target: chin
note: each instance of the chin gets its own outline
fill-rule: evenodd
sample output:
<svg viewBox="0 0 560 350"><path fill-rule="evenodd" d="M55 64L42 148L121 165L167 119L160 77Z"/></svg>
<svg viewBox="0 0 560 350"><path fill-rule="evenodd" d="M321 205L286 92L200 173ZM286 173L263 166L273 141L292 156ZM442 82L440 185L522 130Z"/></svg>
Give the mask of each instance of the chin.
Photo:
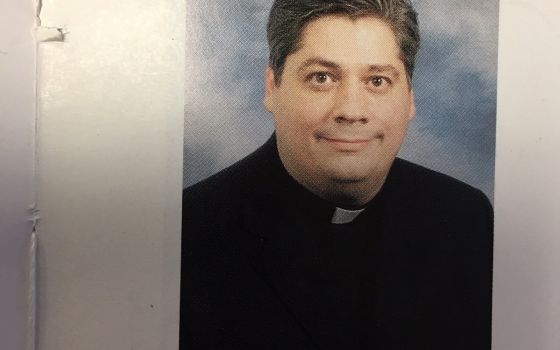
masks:
<svg viewBox="0 0 560 350"><path fill-rule="evenodd" d="M357 158L340 159L334 160L330 162L323 167L325 176L334 182L342 184L375 183L380 179L384 177L390 166L390 164L387 165L379 159L372 160L370 156L366 159L361 159Z"/></svg>
<svg viewBox="0 0 560 350"><path fill-rule="evenodd" d="M366 181L374 176L374 172L372 170L356 167L338 167L336 168L331 168L326 171L328 177L334 182L344 184L349 184L362 182Z"/></svg>

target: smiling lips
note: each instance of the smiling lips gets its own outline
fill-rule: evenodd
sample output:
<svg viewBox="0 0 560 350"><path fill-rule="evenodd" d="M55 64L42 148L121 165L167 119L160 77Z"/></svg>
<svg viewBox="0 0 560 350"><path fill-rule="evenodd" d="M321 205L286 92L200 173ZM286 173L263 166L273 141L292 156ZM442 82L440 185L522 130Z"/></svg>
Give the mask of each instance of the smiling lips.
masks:
<svg viewBox="0 0 560 350"><path fill-rule="evenodd" d="M361 150L367 146L374 138L367 139L365 138L342 138L320 137L319 140L324 141L328 144L332 146L336 149L340 151L351 152L356 152Z"/></svg>
<svg viewBox="0 0 560 350"><path fill-rule="evenodd" d="M341 143L356 144L365 143L369 142L369 139L353 139L335 138L331 138L323 137L323 139L329 142Z"/></svg>

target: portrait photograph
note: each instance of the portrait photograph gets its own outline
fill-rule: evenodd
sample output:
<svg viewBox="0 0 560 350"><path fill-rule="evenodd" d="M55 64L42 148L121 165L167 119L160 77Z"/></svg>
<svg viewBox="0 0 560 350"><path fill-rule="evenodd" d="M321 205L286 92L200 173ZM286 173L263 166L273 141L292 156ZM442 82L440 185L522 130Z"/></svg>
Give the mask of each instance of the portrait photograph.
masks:
<svg viewBox="0 0 560 350"><path fill-rule="evenodd" d="M498 22L498 1L318 0L251 0L236 2L187 0L182 245L180 348L269 349L490 349L491 339L493 226Z"/></svg>

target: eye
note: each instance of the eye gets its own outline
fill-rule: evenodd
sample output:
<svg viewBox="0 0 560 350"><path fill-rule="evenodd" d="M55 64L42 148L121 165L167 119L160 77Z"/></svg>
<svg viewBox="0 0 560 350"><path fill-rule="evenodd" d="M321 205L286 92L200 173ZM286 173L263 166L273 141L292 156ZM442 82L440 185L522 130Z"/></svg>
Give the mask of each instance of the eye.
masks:
<svg viewBox="0 0 560 350"><path fill-rule="evenodd" d="M372 84L370 85L376 89L382 89L386 87L391 83L390 79L387 78L382 76L374 76L369 79L369 83Z"/></svg>
<svg viewBox="0 0 560 350"><path fill-rule="evenodd" d="M307 79L307 80L313 84L319 85L323 85L334 82L333 78L329 73L325 72L316 72L311 74L310 74Z"/></svg>

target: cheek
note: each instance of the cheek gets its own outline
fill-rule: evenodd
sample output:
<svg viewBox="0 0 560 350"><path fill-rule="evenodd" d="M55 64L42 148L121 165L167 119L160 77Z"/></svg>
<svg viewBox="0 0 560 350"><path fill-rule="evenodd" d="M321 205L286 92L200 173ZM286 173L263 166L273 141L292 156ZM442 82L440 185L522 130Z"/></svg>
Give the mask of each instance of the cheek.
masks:
<svg viewBox="0 0 560 350"><path fill-rule="evenodd" d="M409 122L409 116L411 107L407 100L396 98L392 99L389 99L376 105L377 109L376 110L378 119L383 125L385 131L391 134L397 135L405 132Z"/></svg>
<svg viewBox="0 0 560 350"><path fill-rule="evenodd" d="M329 99L320 99L302 95L294 95L284 100L288 103L284 103L282 123L285 129L289 129L295 133L308 133L318 129L323 124L328 121L330 106Z"/></svg>

